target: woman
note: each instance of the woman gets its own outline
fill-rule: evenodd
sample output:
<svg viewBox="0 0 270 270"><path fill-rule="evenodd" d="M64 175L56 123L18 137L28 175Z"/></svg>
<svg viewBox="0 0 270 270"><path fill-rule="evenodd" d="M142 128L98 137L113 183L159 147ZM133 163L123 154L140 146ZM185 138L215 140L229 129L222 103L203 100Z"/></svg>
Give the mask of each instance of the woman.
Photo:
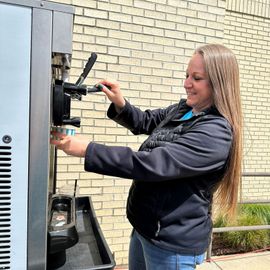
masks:
<svg viewBox="0 0 270 270"><path fill-rule="evenodd" d="M102 90L112 102L108 111L108 116L115 121L130 130L135 134L148 134L149 136L137 152L127 147L107 146L93 142L89 143L81 140L77 137L72 137L59 134L55 134L61 140L52 140L53 144L68 154L85 158L85 170L101 174L133 179L128 198L127 207L127 216L134 229L132 235L130 245L129 266L131 270L140 270L179 269L184 270L195 269L197 264L202 263L210 238L212 225L211 218L211 208L213 195L216 190L221 207L229 216L233 216L236 208L238 189L240 181L242 142L241 144L242 123L240 97L238 65L234 54L224 46L211 44L203 46L197 49L188 64L184 86L187 96L187 100L180 100L179 104L172 105L165 109L147 110L143 112L126 101L121 94L119 84L111 81L104 80L99 83L111 87L110 90L104 86Z"/></svg>

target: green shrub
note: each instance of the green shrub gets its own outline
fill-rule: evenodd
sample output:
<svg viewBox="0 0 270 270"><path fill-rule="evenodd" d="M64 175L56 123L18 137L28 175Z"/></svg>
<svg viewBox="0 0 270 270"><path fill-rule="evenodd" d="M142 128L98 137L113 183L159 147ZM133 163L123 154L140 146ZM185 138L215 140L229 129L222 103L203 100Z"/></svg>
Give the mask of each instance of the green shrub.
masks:
<svg viewBox="0 0 270 270"><path fill-rule="evenodd" d="M227 221L226 217L222 216L218 216L214 221L214 227L244 226L265 225L270 223L270 205L264 204L240 204L239 209L236 221L232 222ZM228 246L236 248L242 251L248 251L256 249L264 248L270 245L270 230L253 230L249 231L224 232L217 235L219 239L223 241L224 246Z"/></svg>
<svg viewBox="0 0 270 270"><path fill-rule="evenodd" d="M238 248L244 251L247 251L256 249L260 248L264 248L270 243L269 236L267 230L251 230L249 231L241 231L229 232L225 232L222 237L228 244L235 248L237 247ZM259 225L264 223L264 219L260 218L259 216L242 214L238 219L236 224L232 224L229 226L248 226Z"/></svg>
<svg viewBox="0 0 270 270"><path fill-rule="evenodd" d="M270 205L264 204L244 204L240 206L241 212L245 213L248 215L257 216L261 218L264 225L265 224L270 224Z"/></svg>

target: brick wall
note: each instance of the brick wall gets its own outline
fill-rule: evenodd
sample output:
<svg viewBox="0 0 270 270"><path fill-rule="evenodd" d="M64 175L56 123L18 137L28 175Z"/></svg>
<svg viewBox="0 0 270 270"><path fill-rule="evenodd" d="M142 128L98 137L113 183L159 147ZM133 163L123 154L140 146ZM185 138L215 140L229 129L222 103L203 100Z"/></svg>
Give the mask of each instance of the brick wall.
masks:
<svg viewBox="0 0 270 270"><path fill-rule="evenodd" d="M242 1L231 0L227 2L227 9L225 18L224 33L224 43L236 53L240 66L242 99L244 114L244 155L243 170L247 172L264 173L270 172L270 139L270 120L268 111L270 98L269 92L270 78L270 39L269 35L270 23L270 2L265 0L255 1L247 1L244 6ZM243 177L243 200L270 200L270 177Z"/></svg>
<svg viewBox="0 0 270 270"><path fill-rule="evenodd" d="M111 78L119 81L124 95L131 103L144 109L162 107L176 102L185 95L183 84L187 63L195 48L204 43L223 43L233 49L240 63L241 73L241 84L245 117L245 171L267 171L266 166L269 160L269 118L267 111L269 76L267 60L269 63L269 36L267 32L269 28L269 19L257 14L257 8L249 14L245 14L240 0L225 1L221 0L101 0L54 0L56 2L74 5L76 12L74 24L72 65L70 81L75 82L81 73L85 63L92 52L97 52L98 58L85 83L93 86L100 78ZM127 195L131 182L129 180L83 172L83 160L61 154L58 161L58 188L68 184L73 185L75 179L79 179L80 195L91 195L97 216L106 239L116 259L118 265L126 264L131 227L125 216L125 207ZM89 140L110 145L124 145L136 150L145 138L144 136L134 136L128 131L107 119L106 114L109 102L102 93L90 94L81 101L72 102L72 115L82 117L82 126L76 131ZM268 178L246 178L244 184L244 196L250 199L262 198L261 191L266 199L270 199Z"/></svg>

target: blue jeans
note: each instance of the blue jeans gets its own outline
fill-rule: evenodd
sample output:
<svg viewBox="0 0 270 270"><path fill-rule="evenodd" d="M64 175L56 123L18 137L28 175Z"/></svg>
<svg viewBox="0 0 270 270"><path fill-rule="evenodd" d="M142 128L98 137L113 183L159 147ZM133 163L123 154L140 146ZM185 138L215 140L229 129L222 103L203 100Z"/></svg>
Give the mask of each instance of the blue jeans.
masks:
<svg viewBox="0 0 270 270"><path fill-rule="evenodd" d="M204 254L198 255L183 255L157 247L147 240L134 230L131 237L129 253L129 270L194 270L197 264L201 264L204 259Z"/></svg>

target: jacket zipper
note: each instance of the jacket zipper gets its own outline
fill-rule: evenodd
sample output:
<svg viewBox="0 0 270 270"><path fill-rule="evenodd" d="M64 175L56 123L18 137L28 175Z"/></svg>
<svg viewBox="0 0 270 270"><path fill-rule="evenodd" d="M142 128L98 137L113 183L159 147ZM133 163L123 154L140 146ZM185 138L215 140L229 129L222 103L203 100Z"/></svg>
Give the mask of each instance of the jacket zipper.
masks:
<svg viewBox="0 0 270 270"><path fill-rule="evenodd" d="M161 225L160 227L160 221L157 222L157 227L158 227L156 232L155 233L155 237L158 237L160 230Z"/></svg>

